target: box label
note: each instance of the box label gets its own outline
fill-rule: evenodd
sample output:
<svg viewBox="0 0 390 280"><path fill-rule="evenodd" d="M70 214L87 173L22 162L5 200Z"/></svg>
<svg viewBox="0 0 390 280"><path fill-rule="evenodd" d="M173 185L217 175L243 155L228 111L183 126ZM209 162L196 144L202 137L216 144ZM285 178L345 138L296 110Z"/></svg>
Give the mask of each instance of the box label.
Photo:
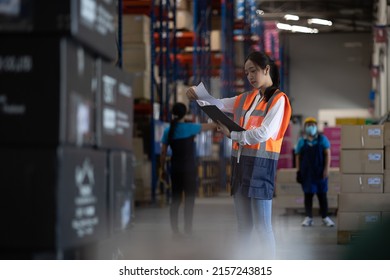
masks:
<svg viewBox="0 0 390 280"><path fill-rule="evenodd" d="M368 185L381 185L381 178L379 177L372 177L368 178Z"/></svg>
<svg viewBox="0 0 390 280"><path fill-rule="evenodd" d="M381 136L381 129L377 128L371 128L369 129L368 130L368 135L371 136Z"/></svg>
<svg viewBox="0 0 390 280"><path fill-rule="evenodd" d="M366 223L375 223L379 221L379 216L377 215L366 215L364 220L365 220Z"/></svg>
<svg viewBox="0 0 390 280"><path fill-rule="evenodd" d="M115 130L116 126L116 114L115 110L108 108L104 108L103 113L103 127L108 130Z"/></svg>
<svg viewBox="0 0 390 280"><path fill-rule="evenodd" d="M94 23L96 19L96 14L97 6L95 1L91 0L82 0L80 10L81 18L87 25L92 26Z"/></svg>
<svg viewBox="0 0 390 280"><path fill-rule="evenodd" d="M368 160L371 161L380 161L381 159L381 154L379 153L369 153L368 156Z"/></svg>
<svg viewBox="0 0 390 280"><path fill-rule="evenodd" d="M18 56L14 55L8 55L4 56L0 56L0 72L17 73L22 73L31 72L33 67L33 59L31 55L22 55Z"/></svg>

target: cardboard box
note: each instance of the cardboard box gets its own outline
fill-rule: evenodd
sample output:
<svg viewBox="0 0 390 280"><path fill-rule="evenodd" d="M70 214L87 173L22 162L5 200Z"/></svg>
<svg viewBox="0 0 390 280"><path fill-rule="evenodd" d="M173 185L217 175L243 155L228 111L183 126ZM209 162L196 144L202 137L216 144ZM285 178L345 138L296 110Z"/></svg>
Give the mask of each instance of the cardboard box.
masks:
<svg viewBox="0 0 390 280"><path fill-rule="evenodd" d="M176 0L176 6L177 4L176 8L179 10L186 10L190 11L191 7L191 5L193 2L194 1L186 0Z"/></svg>
<svg viewBox="0 0 390 280"><path fill-rule="evenodd" d="M340 169L342 173L369 174L383 174L384 170L384 150L342 150L341 157L341 169Z"/></svg>
<svg viewBox="0 0 390 280"><path fill-rule="evenodd" d="M123 69L131 69L134 71L146 71L150 72L151 66L151 52L150 45L142 44L127 44L123 46Z"/></svg>
<svg viewBox="0 0 390 280"><path fill-rule="evenodd" d="M122 149L130 151L133 149L132 143L133 135L133 103L134 103L132 86L133 80L132 75L100 59L96 62L97 76L96 129L96 135L97 145L99 148L114 149Z"/></svg>
<svg viewBox="0 0 390 280"><path fill-rule="evenodd" d="M142 168L142 174L143 184L145 188L151 189L152 181L152 176L151 172L152 168L151 163L148 159L147 161L144 161Z"/></svg>
<svg viewBox="0 0 390 280"><path fill-rule="evenodd" d="M142 161L147 160L147 157L145 153L144 152L144 142L143 138L138 137L134 137L133 140L133 145L134 149L133 153L135 157L135 161L139 163L144 162Z"/></svg>
<svg viewBox="0 0 390 280"><path fill-rule="evenodd" d="M390 146L390 122L385 122L383 125L384 129L383 127L384 133L384 145L386 146Z"/></svg>
<svg viewBox="0 0 390 280"><path fill-rule="evenodd" d="M220 16L211 16L211 29L214 30L214 29L219 30L222 28L222 17ZM194 2L192 1L191 1L192 3Z"/></svg>
<svg viewBox="0 0 390 280"><path fill-rule="evenodd" d="M94 60L91 54L84 49L80 44L71 39L63 37L46 37L22 35L18 36L4 36L0 48L0 128L1 134L0 143L4 145L13 145L54 147L60 144L70 144L80 146L95 146L95 93L92 85L96 75Z"/></svg>
<svg viewBox="0 0 390 280"><path fill-rule="evenodd" d="M382 212L381 213L381 217L382 221L389 221L390 219L390 211L384 211Z"/></svg>
<svg viewBox="0 0 390 280"><path fill-rule="evenodd" d="M221 30L211 30L210 39L210 45L211 51L221 51Z"/></svg>
<svg viewBox="0 0 390 280"><path fill-rule="evenodd" d="M292 168L293 166L292 157L289 155L280 155L278 161L277 169L283 169Z"/></svg>
<svg viewBox="0 0 390 280"><path fill-rule="evenodd" d="M338 196L339 211L346 212L355 212L362 211L360 212L382 211L390 211L390 193L340 193Z"/></svg>
<svg viewBox="0 0 390 280"><path fill-rule="evenodd" d="M276 185L275 192L276 196L291 195L297 195L299 196L303 194L303 192L301 184L295 183L277 183Z"/></svg>
<svg viewBox="0 0 390 280"><path fill-rule="evenodd" d="M303 191L301 195L284 195L278 196L274 198L274 206L278 208L286 208L299 209L304 208L304 196ZM337 195L329 195L329 193L327 197L328 199L328 208L337 208L338 206L338 199ZM313 208L319 208L318 200L315 196L313 199Z"/></svg>
<svg viewBox="0 0 390 280"><path fill-rule="evenodd" d="M323 133L330 141L332 140L336 140L340 141L341 139L341 127L339 126L335 126L333 127L324 127L323 132Z"/></svg>
<svg viewBox="0 0 390 280"><path fill-rule="evenodd" d="M360 125L362 126L354 125L343 125L341 128L341 149L383 149L384 145L384 140L383 125Z"/></svg>
<svg viewBox="0 0 390 280"><path fill-rule="evenodd" d="M150 31L150 17L143 15L138 15L124 14L122 18L122 24L123 28L122 39L123 44L126 45L130 43L133 44L141 44L150 45L151 36Z"/></svg>
<svg viewBox="0 0 390 280"><path fill-rule="evenodd" d="M337 226L339 231L354 231L365 230L381 222L381 212L378 211L374 212L338 212L337 217L338 221Z"/></svg>
<svg viewBox="0 0 390 280"><path fill-rule="evenodd" d="M295 168L282 168L277 170L276 181L276 182L280 184L283 183L297 183L296 180L297 169Z"/></svg>
<svg viewBox="0 0 390 280"><path fill-rule="evenodd" d="M336 167L334 168L339 167L340 167L340 160L331 160L330 166L332 167Z"/></svg>
<svg viewBox="0 0 390 280"><path fill-rule="evenodd" d="M0 162L0 178L2 189L0 200L3 209L9 209L0 213L2 224L6 229L0 232L0 248L14 252L20 251L26 253L30 250L35 253L42 251L46 253L72 249L108 238L107 221L107 156L105 152L84 148L74 148L70 146L46 149L32 149L8 148L0 150L1 157Z"/></svg>
<svg viewBox="0 0 390 280"><path fill-rule="evenodd" d="M331 150L331 155L332 157L340 155L341 151L341 145L340 143L336 144L331 143L330 152Z"/></svg>
<svg viewBox="0 0 390 280"><path fill-rule="evenodd" d="M125 68L127 71L133 75L133 94L134 98L144 98L150 100L151 98L151 78L150 72L146 71L138 71L131 68Z"/></svg>
<svg viewBox="0 0 390 280"><path fill-rule="evenodd" d="M176 27L178 30L182 29L192 31L194 28L193 17L193 13L187 10L177 10L176 13ZM171 24L170 22L170 28L172 27L173 29L173 23Z"/></svg>
<svg viewBox="0 0 390 280"><path fill-rule="evenodd" d="M337 167L331 167L329 170L328 181L329 185L331 183L339 183L341 182L341 178L340 169Z"/></svg>
<svg viewBox="0 0 390 280"><path fill-rule="evenodd" d="M388 169L384 171L384 193L390 193L390 169Z"/></svg>
<svg viewBox="0 0 390 280"><path fill-rule="evenodd" d="M344 193L383 193L383 174L342 174L341 179L342 177L341 192Z"/></svg>
<svg viewBox="0 0 390 280"><path fill-rule="evenodd" d="M390 146L385 146L384 149L384 154L385 152L384 159L384 167L385 169L389 169L390 171Z"/></svg>
<svg viewBox="0 0 390 280"><path fill-rule="evenodd" d="M88 1L83 0L61 1L24 0L22 1L7 1L2 8L6 5L17 5L20 11L18 14L11 14L7 15L7 11L2 10L2 16L0 22L0 32L19 34L24 37L28 33L35 35L50 36L57 34L62 36L66 36L70 35L96 54L112 61L116 59L117 53L115 19L117 12L117 1L98 0ZM2 42L6 41L3 38Z"/></svg>
<svg viewBox="0 0 390 280"><path fill-rule="evenodd" d="M276 183L277 185L276 190L276 194L279 195L295 194L300 195L303 193L302 188L300 184L296 182L296 176L297 168L282 168L277 170ZM329 172L328 183L328 194L337 194L340 192L341 180L339 168L330 168Z"/></svg>
<svg viewBox="0 0 390 280"><path fill-rule="evenodd" d="M109 158L108 189L108 199L109 203L108 205L109 227L111 233L116 233L125 230L129 228L134 217L134 192L133 184L134 186L133 154L122 151L109 151Z"/></svg>
<svg viewBox="0 0 390 280"><path fill-rule="evenodd" d="M301 195L290 195L276 196L273 201L273 206L277 208L290 208L297 209L304 208L304 202L303 191ZM313 206L313 207L317 207L319 205L314 205L315 204L315 200L313 200Z"/></svg>
<svg viewBox="0 0 390 280"><path fill-rule="evenodd" d="M335 162L337 162L335 161L340 162L341 154L341 150L336 153L338 154L335 154L331 152L331 162L333 161Z"/></svg>
<svg viewBox="0 0 390 280"><path fill-rule="evenodd" d="M328 182L328 195L336 195L340 193L341 189L341 182Z"/></svg>

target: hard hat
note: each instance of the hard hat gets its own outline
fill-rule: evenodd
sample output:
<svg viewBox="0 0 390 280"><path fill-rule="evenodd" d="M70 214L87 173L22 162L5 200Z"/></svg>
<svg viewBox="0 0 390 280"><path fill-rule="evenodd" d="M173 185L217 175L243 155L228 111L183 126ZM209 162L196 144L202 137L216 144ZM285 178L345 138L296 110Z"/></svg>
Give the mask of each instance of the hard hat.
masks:
<svg viewBox="0 0 390 280"><path fill-rule="evenodd" d="M304 120L304 124L311 122L312 123L316 123L317 125L317 121L316 118L312 117L308 117Z"/></svg>

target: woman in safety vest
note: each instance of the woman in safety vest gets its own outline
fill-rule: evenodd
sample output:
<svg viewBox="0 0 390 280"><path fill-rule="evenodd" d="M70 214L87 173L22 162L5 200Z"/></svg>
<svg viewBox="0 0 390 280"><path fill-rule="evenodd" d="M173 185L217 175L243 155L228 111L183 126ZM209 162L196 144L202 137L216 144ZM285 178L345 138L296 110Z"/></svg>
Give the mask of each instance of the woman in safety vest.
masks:
<svg viewBox="0 0 390 280"><path fill-rule="evenodd" d="M288 127L291 115L291 107L288 97L278 89L280 80L278 67L272 59L264 53L255 51L249 54L245 61L244 68L246 76L253 89L231 98L220 99L224 106L221 110L229 113L233 113L235 122L245 129L245 131L234 131L230 132L228 128L220 123L218 129L224 133L227 137L232 139L232 175L231 182L238 225L239 234L244 246L240 249L244 252L255 247L248 241L253 225L259 234L263 248L260 251L261 257L275 259L275 240L271 222L272 214L272 202L277 164L285 131ZM190 100L197 100L196 87L191 87L186 93Z"/></svg>

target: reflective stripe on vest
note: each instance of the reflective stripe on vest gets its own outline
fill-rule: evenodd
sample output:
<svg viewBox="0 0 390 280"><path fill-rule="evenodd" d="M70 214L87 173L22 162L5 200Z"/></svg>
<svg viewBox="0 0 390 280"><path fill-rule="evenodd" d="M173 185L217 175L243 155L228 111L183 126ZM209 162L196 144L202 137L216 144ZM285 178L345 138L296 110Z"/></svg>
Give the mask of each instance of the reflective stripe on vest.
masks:
<svg viewBox="0 0 390 280"><path fill-rule="evenodd" d="M284 134L289 124L291 113L291 108L287 97L286 99L285 106L285 113L276 141L271 138L265 142L249 145L240 146L237 141L233 141L232 150L232 156L239 157L239 155L243 155L253 157L258 157L277 160L279 157ZM254 129L260 127L263 120L268 111L279 99L285 97L284 93L280 91L276 91L269 100L268 102L261 100L252 113L245 127L246 130ZM255 90L251 92L246 92L239 96L237 98L234 105L234 121L242 126L244 121L245 114L250 108L259 90ZM239 154L239 149L241 149Z"/></svg>
<svg viewBox="0 0 390 280"><path fill-rule="evenodd" d="M247 149L243 148L241 152L241 156L260 157L268 159L278 160L279 156L280 153L270 152L263 150ZM238 150L234 149L233 148L231 155L231 156L236 157L238 157ZM265 145L261 146L264 147Z"/></svg>

